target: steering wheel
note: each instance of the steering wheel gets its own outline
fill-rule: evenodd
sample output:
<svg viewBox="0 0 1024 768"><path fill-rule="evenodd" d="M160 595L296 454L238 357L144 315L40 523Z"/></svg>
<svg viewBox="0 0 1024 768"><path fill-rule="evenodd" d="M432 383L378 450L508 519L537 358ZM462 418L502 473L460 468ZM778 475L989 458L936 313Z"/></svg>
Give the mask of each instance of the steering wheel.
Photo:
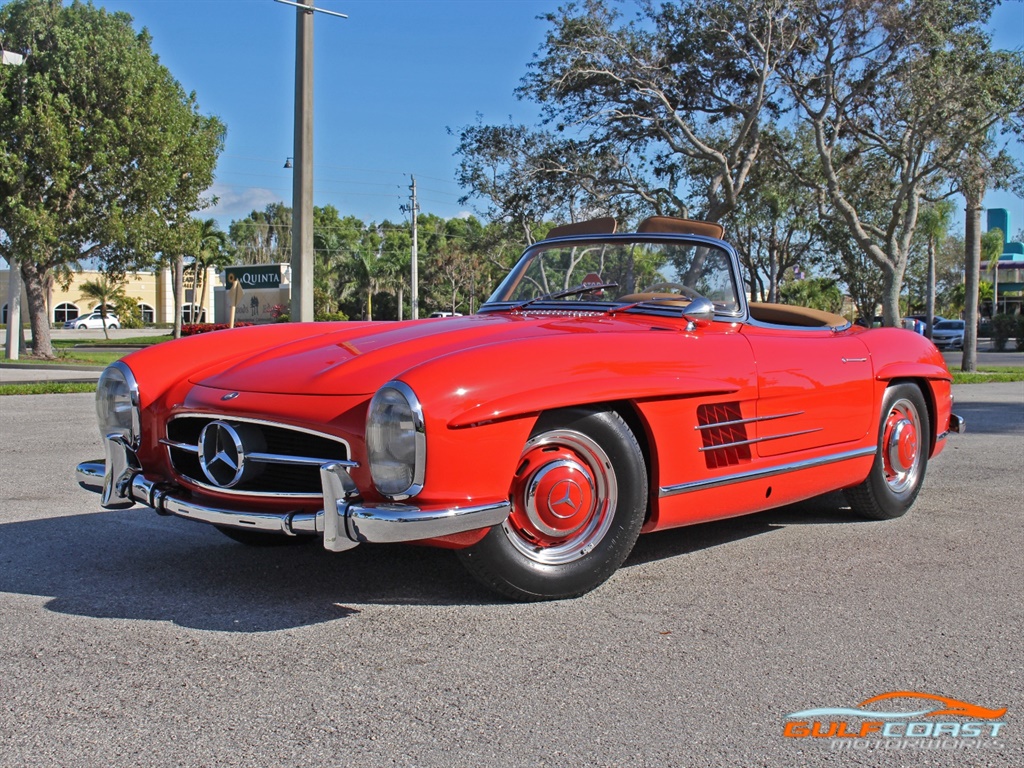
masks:
<svg viewBox="0 0 1024 768"><path fill-rule="evenodd" d="M697 291L682 284L674 282L662 282L651 285L645 289L644 293L678 293L692 299L703 298Z"/></svg>

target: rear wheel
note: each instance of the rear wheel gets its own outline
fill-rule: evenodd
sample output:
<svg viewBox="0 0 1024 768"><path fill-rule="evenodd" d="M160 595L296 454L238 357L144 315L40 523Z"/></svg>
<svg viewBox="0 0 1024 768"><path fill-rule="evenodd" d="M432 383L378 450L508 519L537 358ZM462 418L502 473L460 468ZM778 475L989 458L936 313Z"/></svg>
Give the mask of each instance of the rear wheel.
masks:
<svg viewBox="0 0 1024 768"><path fill-rule="evenodd" d="M901 516L912 506L923 484L930 445L930 432L928 412L921 390L915 385L903 383L889 387L883 399L877 449L874 463L867 479L859 485L845 490L845 494L854 511L865 518L878 520L891 519Z"/></svg>
<svg viewBox="0 0 1024 768"><path fill-rule="evenodd" d="M628 556L640 531L647 505L647 476L642 453L633 433L617 413L572 409L543 416L525 446L509 492L514 510L503 524L494 527L481 542L458 553L465 566L481 583L512 599L528 601L568 598L584 594L607 580Z"/></svg>

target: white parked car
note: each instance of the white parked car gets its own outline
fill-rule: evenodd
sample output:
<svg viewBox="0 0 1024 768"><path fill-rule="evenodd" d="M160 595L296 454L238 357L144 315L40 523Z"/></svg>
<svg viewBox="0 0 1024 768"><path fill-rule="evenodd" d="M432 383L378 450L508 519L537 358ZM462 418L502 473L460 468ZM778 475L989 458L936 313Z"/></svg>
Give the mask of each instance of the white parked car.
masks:
<svg viewBox="0 0 1024 768"><path fill-rule="evenodd" d="M943 349L962 349L964 344L965 325L965 321L961 320L943 320L935 324L932 334L932 340L936 347Z"/></svg>
<svg viewBox="0 0 1024 768"><path fill-rule="evenodd" d="M95 311L64 322L64 328L69 329L103 329L104 325L103 320L99 311ZM109 330L119 328L119 320L115 315L108 313L106 319L106 326Z"/></svg>

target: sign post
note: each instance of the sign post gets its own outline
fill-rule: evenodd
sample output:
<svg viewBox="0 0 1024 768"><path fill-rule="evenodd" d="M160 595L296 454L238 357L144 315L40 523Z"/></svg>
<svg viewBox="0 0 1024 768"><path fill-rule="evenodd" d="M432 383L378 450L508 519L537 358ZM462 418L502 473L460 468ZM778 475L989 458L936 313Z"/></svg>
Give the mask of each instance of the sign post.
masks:
<svg viewBox="0 0 1024 768"><path fill-rule="evenodd" d="M233 273L228 273L227 278L229 285L227 291L227 295L229 306L229 328L233 328L235 323L236 311L242 300L244 295L244 290L241 283Z"/></svg>

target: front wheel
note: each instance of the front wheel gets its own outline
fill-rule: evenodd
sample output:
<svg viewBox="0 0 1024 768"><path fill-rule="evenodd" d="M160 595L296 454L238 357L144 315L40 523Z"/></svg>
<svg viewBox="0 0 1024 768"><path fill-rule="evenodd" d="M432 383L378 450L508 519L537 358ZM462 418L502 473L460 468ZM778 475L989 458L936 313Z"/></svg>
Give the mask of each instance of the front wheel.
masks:
<svg viewBox="0 0 1024 768"><path fill-rule="evenodd" d="M905 383L889 387L883 399L877 448L874 463L867 479L858 486L846 489L845 494L854 512L868 519L885 520L902 516L913 504L923 484L930 446L930 432L928 412L921 390L915 385Z"/></svg>
<svg viewBox="0 0 1024 768"><path fill-rule="evenodd" d="M513 511L504 523L495 527L477 544L458 553L464 565L481 583L509 598L525 601L560 599L579 596L597 587L614 573L632 550L643 522L647 504L647 472L638 441L620 416L614 412L573 409L542 416L524 447L510 490Z"/></svg>

